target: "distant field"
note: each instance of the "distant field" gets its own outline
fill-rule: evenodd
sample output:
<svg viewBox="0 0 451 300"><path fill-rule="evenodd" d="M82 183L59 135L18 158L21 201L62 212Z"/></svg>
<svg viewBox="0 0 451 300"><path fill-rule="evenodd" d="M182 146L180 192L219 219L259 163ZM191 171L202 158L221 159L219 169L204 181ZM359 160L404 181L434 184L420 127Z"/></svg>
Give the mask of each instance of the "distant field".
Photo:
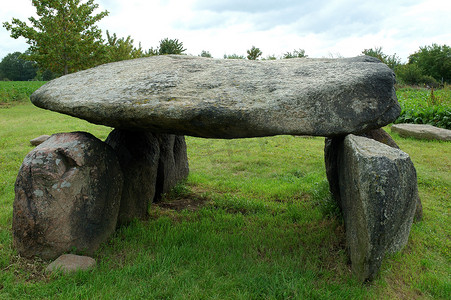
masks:
<svg viewBox="0 0 451 300"><path fill-rule="evenodd" d="M41 86L47 82L40 81L26 81L22 82L18 81L0 81L0 105L5 104L11 104L19 102L24 102L28 101L30 95Z"/></svg>
<svg viewBox="0 0 451 300"><path fill-rule="evenodd" d="M99 264L94 271L63 276L46 274L44 270L48 262L37 259L28 260L18 256L12 244L12 213L15 178L25 156L32 148L28 141L38 135L74 131L88 131L104 141L112 128L93 125L88 122L34 107L28 100L18 104L0 106L0 299L320 299L451 299L451 228L450 224L451 198L451 143L400 138L396 133L391 135L401 148L411 156L417 171L419 191L424 210L424 220L413 225L408 244L400 253L388 257L384 260L379 277L371 284L361 285L352 276L346 253L343 223L329 195L323 160L324 139L288 136L230 140L203 139L187 137L190 174L186 183L178 186L166 196L162 204L154 204L149 208L150 217L147 221L134 223L121 229L93 256ZM29 82L17 86L38 85L43 83ZM5 83L9 88L15 83ZM390 125L386 129L390 133Z"/></svg>

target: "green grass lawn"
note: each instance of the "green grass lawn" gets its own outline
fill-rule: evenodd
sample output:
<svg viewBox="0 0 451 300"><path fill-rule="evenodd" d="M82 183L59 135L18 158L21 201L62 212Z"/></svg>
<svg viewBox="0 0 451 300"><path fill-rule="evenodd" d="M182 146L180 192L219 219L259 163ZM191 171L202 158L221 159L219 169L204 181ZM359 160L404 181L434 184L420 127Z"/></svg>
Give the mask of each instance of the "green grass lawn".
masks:
<svg viewBox="0 0 451 300"><path fill-rule="evenodd" d="M13 248L11 228L15 178L24 157L32 148L28 141L38 135L72 131L87 131L104 140L112 129L37 108L28 103L0 108L0 299L136 299L140 298L161 299L361 299L451 299L451 242L450 237L451 143L405 139L391 134L402 150L410 154L418 173L419 192L423 202L424 220L413 225L407 248L385 259L378 277L372 284L362 285L352 277L345 250L344 228L335 206L331 201L325 174L323 156L324 138L311 138L287 136L231 140L216 140L187 137L190 174L186 183L178 186L164 198L163 203L151 205L149 219L120 229L94 256L98 263L96 270L68 275L46 275L44 269L49 262L20 258Z"/></svg>

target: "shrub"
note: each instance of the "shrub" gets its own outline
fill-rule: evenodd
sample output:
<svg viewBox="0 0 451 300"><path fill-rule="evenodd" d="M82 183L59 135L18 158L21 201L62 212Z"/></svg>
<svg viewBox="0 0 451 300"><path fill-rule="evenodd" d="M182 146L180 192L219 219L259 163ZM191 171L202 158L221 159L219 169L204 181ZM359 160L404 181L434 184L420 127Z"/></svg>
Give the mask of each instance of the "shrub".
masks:
<svg viewBox="0 0 451 300"><path fill-rule="evenodd" d="M306 58L309 56L305 55L305 50L303 49L296 49L292 52L288 52L284 54L283 55L282 59L299 58Z"/></svg>
<svg viewBox="0 0 451 300"><path fill-rule="evenodd" d="M430 87L431 88L438 88L440 85L440 83L433 77L429 75L424 75L423 77L422 75L420 82L426 86Z"/></svg>
<svg viewBox="0 0 451 300"><path fill-rule="evenodd" d="M160 41L160 43L158 53L160 55L173 54L177 54L179 55L183 53L187 49L183 48L183 43L178 41L178 39L170 39L166 38Z"/></svg>
<svg viewBox="0 0 451 300"><path fill-rule="evenodd" d="M224 54L224 59L245 59L245 57L241 55L236 54L232 54L230 55Z"/></svg>
<svg viewBox="0 0 451 300"><path fill-rule="evenodd" d="M251 60L255 60L262 55L262 51L258 48L254 46L252 46L252 48L248 50L247 51L247 59Z"/></svg>
<svg viewBox="0 0 451 300"><path fill-rule="evenodd" d="M421 69L415 64L404 64L406 65L401 65L397 67L395 72L398 80L405 84L412 85L420 85L423 78L423 73Z"/></svg>
<svg viewBox="0 0 451 300"><path fill-rule="evenodd" d="M212 56L209 51L202 50L200 55L199 56L201 57L212 58Z"/></svg>

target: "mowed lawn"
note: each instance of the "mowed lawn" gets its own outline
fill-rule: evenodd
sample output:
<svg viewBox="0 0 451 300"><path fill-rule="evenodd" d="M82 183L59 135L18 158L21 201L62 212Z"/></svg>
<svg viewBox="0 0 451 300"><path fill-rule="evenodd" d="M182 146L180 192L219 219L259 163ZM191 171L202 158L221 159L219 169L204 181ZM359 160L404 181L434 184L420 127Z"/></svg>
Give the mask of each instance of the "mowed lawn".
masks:
<svg viewBox="0 0 451 300"><path fill-rule="evenodd" d="M284 136L251 139L219 140L187 137L190 174L187 182L178 186L159 203L151 205L149 219L121 228L94 256L98 264L95 270L67 275L47 275L44 270L48 263L37 258L30 260L20 257L13 248L11 228L15 178L25 155L34 148L28 142L38 135L75 131L88 131L104 141L112 128L93 125L81 120L36 108L29 103L0 107L0 299L274 299L451 299L451 241L450 237L451 185L451 143L405 139L391 134L402 150L410 154L417 170L419 190L424 210L424 220L413 225L407 248L385 259L379 277L371 283L362 285L353 278L347 258L343 224L336 206L330 199L323 158L324 138Z"/></svg>

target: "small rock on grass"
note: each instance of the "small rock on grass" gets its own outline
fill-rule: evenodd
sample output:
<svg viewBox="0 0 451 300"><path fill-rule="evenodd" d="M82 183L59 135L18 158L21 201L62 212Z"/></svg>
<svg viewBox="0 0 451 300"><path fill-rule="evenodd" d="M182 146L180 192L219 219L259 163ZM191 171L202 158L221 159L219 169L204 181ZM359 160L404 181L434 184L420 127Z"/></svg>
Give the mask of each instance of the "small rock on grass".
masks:
<svg viewBox="0 0 451 300"><path fill-rule="evenodd" d="M30 139L30 144L34 146L37 146L46 141L46 140L50 138L50 135L42 135L40 136L35 138L31 140Z"/></svg>
<svg viewBox="0 0 451 300"><path fill-rule="evenodd" d="M81 270L85 271L89 270L94 269L96 265L96 261L92 258L87 256L82 256L70 254L63 254L54 261L46 268L46 272L53 273L51 272L60 271L66 274L71 272L75 272Z"/></svg>

